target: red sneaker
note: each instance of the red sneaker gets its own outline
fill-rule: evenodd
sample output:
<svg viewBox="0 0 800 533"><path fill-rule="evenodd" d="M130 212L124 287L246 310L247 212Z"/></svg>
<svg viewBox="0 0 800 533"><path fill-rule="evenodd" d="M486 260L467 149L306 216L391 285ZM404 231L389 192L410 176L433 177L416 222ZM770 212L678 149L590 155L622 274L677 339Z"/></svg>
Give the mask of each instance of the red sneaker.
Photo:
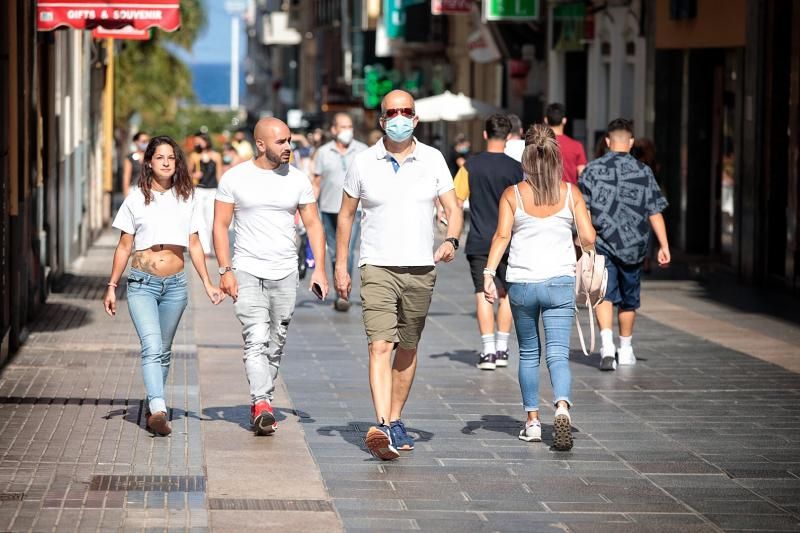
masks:
<svg viewBox="0 0 800 533"><path fill-rule="evenodd" d="M253 407L253 426L256 435L268 435L274 433L278 427L274 416L272 407L268 401L263 400L256 403Z"/></svg>

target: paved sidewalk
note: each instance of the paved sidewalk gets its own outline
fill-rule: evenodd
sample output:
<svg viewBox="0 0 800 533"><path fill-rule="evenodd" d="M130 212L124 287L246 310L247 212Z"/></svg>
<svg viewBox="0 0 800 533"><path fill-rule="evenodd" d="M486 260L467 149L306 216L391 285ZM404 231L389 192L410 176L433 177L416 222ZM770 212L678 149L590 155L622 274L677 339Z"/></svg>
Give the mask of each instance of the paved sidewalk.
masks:
<svg viewBox="0 0 800 533"><path fill-rule="evenodd" d="M364 452L363 437L373 419L368 383L366 347L358 305L345 315L315 301L302 281L275 403L280 428L275 436L256 438L247 430L248 396L241 356L241 336L229 301L213 309L193 276L191 303L179 331L169 387L174 432L170 438L153 438L143 427L138 341L122 300L116 319L105 317L100 303L115 241L108 232L91 251L61 292L53 294L26 344L0 378L0 531L212 530L375 531L415 529L427 531L800 531L800 375L785 369L798 362L794 354L773 343L767 350L753 338L774 339L792 347L800 332L795 325L712 305L684 286L651 284L645 295L646 311L638 321L635 342L639 364L609 374L597 371L598 359L572 352L575 447L569 454L549 450L552 413L544 409L545 443L527 444L515 438L523 419L514 356L508 369L482 373L474 367L478 340L465 258L440 268L431 315L423 337L418 374L405 417L418 448L392 464L377 461ZM547 374L543 368L543 400L552 397Z"/></svg>
<svg viewBox="0 0 800 533"><path fill-rule="evenodd" d="M358 307L348 315L337 314L307 297L298 309L283 374L293 401L308 414L305 433L346 529L418 529L436 531L704 531L750 529L797 531L800 524L800 379L796 373L641 317L635 339L639 364L610 373L598 372L599 357L586 358L575 350L572 355L574 401L575 449L568 454L549 450L552 413L543 410L545 444L526 444L516 439L523 417L516 375L516 357L508 369L484 373L474 368L477 343L466 262L461 256L454 264L441 267L431 314L423 339L417 377L405 418L418 443L416 451L393 463L382 463L365 456L362 439L374 416L369 401L366 351ZM543 399L552 398L547 373L542 371Z"/></svg>

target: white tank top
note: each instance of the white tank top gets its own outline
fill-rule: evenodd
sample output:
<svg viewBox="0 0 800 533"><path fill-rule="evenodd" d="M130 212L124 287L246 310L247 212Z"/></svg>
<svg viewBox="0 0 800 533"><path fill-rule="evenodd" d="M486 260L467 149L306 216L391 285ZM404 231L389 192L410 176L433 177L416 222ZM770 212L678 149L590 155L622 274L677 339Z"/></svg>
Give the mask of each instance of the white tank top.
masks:
<svg viewBox="0 0 800 533"><path fill-rule="evenodd" d="M564 207L556 213L547 217L534 217L525 212L518 186L514 185L517 205L514 215L514 219L506 278L508 282L524 283L541 282L551 278L562 276L575 276L576 258L572 235L573 215L569 207L572 200L571 188L569 184Z"/></svg>

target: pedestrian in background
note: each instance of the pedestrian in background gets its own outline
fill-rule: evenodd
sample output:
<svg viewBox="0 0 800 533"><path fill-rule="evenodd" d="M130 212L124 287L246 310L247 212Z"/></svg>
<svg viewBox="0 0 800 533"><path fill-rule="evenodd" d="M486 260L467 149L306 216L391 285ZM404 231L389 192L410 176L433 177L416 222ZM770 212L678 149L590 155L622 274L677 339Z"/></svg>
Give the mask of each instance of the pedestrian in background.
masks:
<svg viewBox="0 0 800 533"><path fill-rule="evenodd" d="M331 132L334 139L319 148L314 159L314 184L319 193L319 208L325 232L327 250L333 270L336 260L336 234L338 223L338 215L342 202L343 185L346 173L356 154L368 148L365 144L355 139L352 118L345 113L336 113L332 119ZM351 233L347 264L348 272L352 277L356 247L360 237L361 217L360 210L355 217ZM351 306L349 300L337 297L333 307L338 311L347 312ZM326 267L323 263L322 268Z"/></svg>
<svg viewBox="0 0 800 533"><path fill-rule="evenodd" d="M484 274L484 292L486 300L493 303L499 295L494 280L502 257L510 241L510 249L506 278L509 284L508 293L520 348L519 379L527 420L519 435L520 440L541 442L541 425L539 411L539 368L541 353L541 343L538 331L541 316L546 342L545 356L554 394L553 403L556 408L553 435L553 447L563 451L572 449L571 418L571 375L569 365L570 335L575 314L575 278L576 260L571 230L575 224L584 245L591 247L596 237L582 195L574 185L562 181L562 164L556 136L548 126L536 124L527 131L522 163L525 178L524 182L506 189L500 202L498 222Z"/></svg>
<svg viewBox="0 0 800 533"><path fill-rule="evenodd" d="M352 287L347 265L347 259L354 216L361 201L364 213L359 264L361 279L362 312L369 348L369 380L378 425L369 428L365 440L370 453L384 461L399 457L398 450L413 450L414 443L401 418L415 375L418 346L428 313L436 277L435 262L453 260L462 226L462 217L453 188L453 181L441 152L417 140L412 133L417 124L413 97L405 91L393 90L382 99L380 123L386 134L377 144L356 155L346 174L337 231L336 289L340 297L348 299ZM439 198L444 206L449 224L445 241L434 251L434 226L430 209L435 198Z"/></svg>
<svg viewBox="0 0 800 533"><path fill-rule="evenodd" d="M112 225L122 232L114 254L112 270L104 300L105 311L112 317L116 315L116 289L131 256L132 260L127 280L127 302L129 311L141 344L141 368L147 395L147 427L160 436L171 433L164 392L170 368L172 342L188 300L186 276L184 270L184 251L188 248L191 260L211 301L216 305L224 299L224 294L210 282L198 233L197 204L184 153L173 139L165 136L152 138L144 152L142 178L126 198Z"/></svg>
<svg viewBox="0 0 800 533"><path fill-rule="evenodd" d="M651 228L659 244L657 259L660 267L666 267L671 260L664 219L661 213L669 204L663 197L650 167L630 155L634 142L632 121L619 117L608 125L605 141L610 151L589 164L581 177L580 185L591 213L592 221L597 231L597 251L606 257L608 279L605 300L596 307L597 320L601 331L601 370L614 370L619 365L632 365L636 363L632 342L636 311L640 306L641 275L649 241ZM619 352L614 344L612 327L614 306L618 306Z"/></svg>
<svg viewBox="0 0 800 533"><path fill-rule="evenodd" d="M221 289L233 298L236 317L241 322L244 345L243 361L250 390L252 427L257 436L275 433L277 425L271 403L290 324L294 311L299 280L296 243L295 213L299 212L315 256L325 262L325 238L310 180L307 176L289 163L291 152L291 133L286 123L274 118L264 118L257 123L254 133L257 157L237 165L225 174L217 191L214 221L214 245L218 262ZM319 298L324 299L328 291L327 275L323 269L315 269L311 277L311 284ZM228 229L233 219L234 227L234 253L231 261Z"/></svg>
<svg viewBox="0 0 800 533"><path fill-rule="evenodd" d="M585 152L582 144L568 136L564 132L564 128L567 122L565 107L559 103L552 103L546 107L545 118L545 122L555 133L561 155L563 168L563 180L568 183L577 184L578 178L583 171L587 163Z"/></svg>
<svg viewBox="0 0 800 533"><path fill-rule="evenodd" d="M221 155L222 165L221 174L224 174L228 170L234 166L242 161L242 160L238 153L231 143L227 143L223 146L223 150Z"/></svg>
<svg viewBox="0 0 800 533"><path fill-rule="evenodd" d="M505 146L504 151L505 154L519 162L521 162L522 156L525 146L524 131L521 119L515 114L508 114L507 117L511 124L511 131Z"/></svg>
<svg viewBox="0 0 800 533"><path fill-rule="evenodd" d="M486 150L471 157L458 172L454 179L454 186L460 205L468 199L470 203L471 223L465 247L465 253L469 265L475 293L476 312L481 343L477 366L480 370L491 370L508 365L508 342L511 334L512 316L506 290L507 255L502 257L496 268L497 274L495 281L498 291L498 307L496 317L493 305L484 298L484 272L498 221L498 208L501 196L507 188L520 182L523 178L522 168L519 162L504 153L507 140L512 131L512 124L506 115L494 114L486 120L483 135L487 143Z"/></svg>
<svg viewBox="0 0 800 533"><path fill-rule="evenodd" d="M144 157L144 154L149 142L149 137L147 133L140 131L133 136L134 151L129 154L123 162L122 189L123 196L127 197L132 187L135 188L141 175L141 163Z"/></svg>
<svg viewBox="0 0 800 533"><path fill-rule="evenodd" d="M213 253L211 238L214 213L214 199L222 170L223 164L221 155L214 149L210 138L207 133L197 132L194 137L194 147L189 159L189 166L196 189L196 196L199 209L200 223L199 233L202 246L207 256Z"/></svg>
<svg viewBox="0 0 800 533"><path fill-rule="evenodd" d="M236 151L241 161L250 160L254 154L252 146L246 136L246 131L243 129L239 129L234 134L231 144Z"/></svg>
<svg viewBox="0 0 800 533"><path fill-rule="evenodd" d="M465 134L461 133L456 136L456 137L447 161L451 175L453 177L471 155L471 143Z"/></svg>

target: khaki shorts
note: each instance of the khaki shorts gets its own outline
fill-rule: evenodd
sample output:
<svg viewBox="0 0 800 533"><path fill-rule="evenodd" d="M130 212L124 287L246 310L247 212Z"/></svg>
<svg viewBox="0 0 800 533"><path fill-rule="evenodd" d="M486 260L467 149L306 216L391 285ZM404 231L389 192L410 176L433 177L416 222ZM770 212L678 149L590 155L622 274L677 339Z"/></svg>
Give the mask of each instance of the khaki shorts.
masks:
<svg viewBox="0 0 800 533"><path fill-rule="evenodd" d="M436 271L434 266L404 267L393 267L365 265L360 267L361 279L361 297L364 324L369 343L380 340L396 343L399 347L410 349L417 348L423 330L431 301L436 278Z"/></svg>

